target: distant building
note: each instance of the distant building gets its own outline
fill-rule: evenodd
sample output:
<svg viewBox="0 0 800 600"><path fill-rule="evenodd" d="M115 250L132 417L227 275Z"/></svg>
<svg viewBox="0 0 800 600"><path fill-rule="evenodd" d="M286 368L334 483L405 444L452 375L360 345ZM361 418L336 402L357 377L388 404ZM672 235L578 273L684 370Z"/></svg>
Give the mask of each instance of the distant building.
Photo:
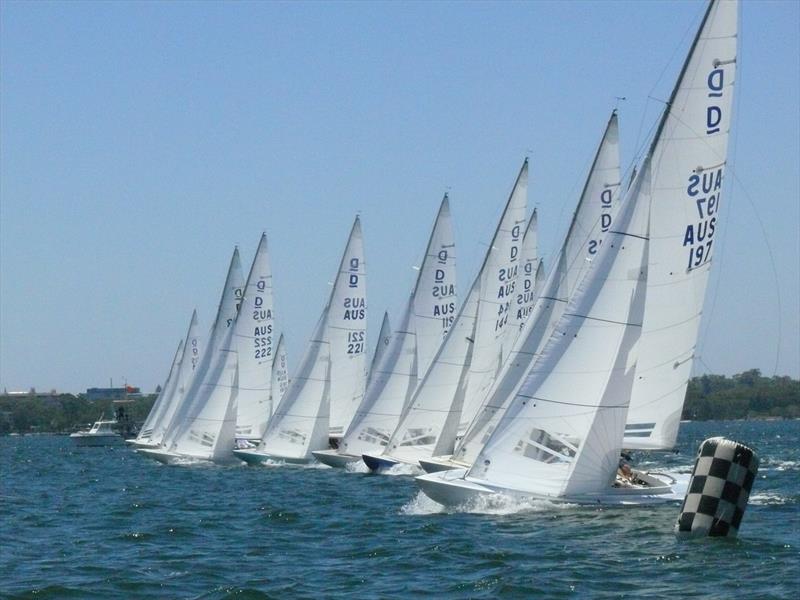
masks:
<svg viewBox="0 0 800 600"><path fill-rule="evenodd" d="M140 395L140 387L126 386L119 388L88 388L85 395L86 399L90 401L104 400L108 399L115 400L119 400L124 399L130 396L136 396Z"/></svg>

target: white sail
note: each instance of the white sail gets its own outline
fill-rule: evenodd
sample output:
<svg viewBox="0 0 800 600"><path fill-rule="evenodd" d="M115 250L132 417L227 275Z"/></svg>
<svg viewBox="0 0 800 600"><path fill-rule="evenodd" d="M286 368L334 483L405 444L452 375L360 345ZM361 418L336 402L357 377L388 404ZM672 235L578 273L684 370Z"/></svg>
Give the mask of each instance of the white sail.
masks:
<svg viewBox="0 0 800 600"><path fill-rule="evenodd" d="M283 334L281 334L275 347L275 354L271 369L271 375L272 379L269 410L269 415L271 416L287 390L289 382L288 373L288 363Z"/></svg>
<svg viewBox="0 0 800 600"><path fill-rule="evenodd" d="M705 293L719 226L718 213L726 163L736 69L737 1L727 0L711 3L690 57L686 63L652 151L652 202L650 232L651 243L644 325L639 343L636 376L627 421L624 447L635 449L670 449L674 447L695 352Z"/></svg>
<svg viewBox="0 0 800 600"><path fill-rule="evenodd" d="M286 391L267 425L267 429L258 447L258 452L277 458L303 461L311 459L311 451L327 447L328 442L331 362L329 344L325 339L328 310L326 306L318 321L303 358Z"/></svg>
<svg viewBox="0 0 800 600"><path fill-rule="evenodd" d="M358 216L352 228L329 303L326 338L330 343L331 376L330 389L330 433L334 436L343 434L362 400L366 381L366 320L367 316L366 293L366 279L362 229Z"/></svg>
<svg viewBox="0 0 800 600"><path fill-rule="evenodd" d="M360 456L363 452L379 451L385 446L400 417L401 412L409 400L417 383L416 356L416 339L413 329L413 297L408 301L398 328L392 334L389 345L379 362L373 369L363 402L356 413L339 446L339 453Z"/></svg>
<svg viewBox="0 0 800 600"><path fill-rule="evenodd" d="M276 458L297 461L311 460L313 451L327 448L329 435L336 432L331 423L334 405L340 418L344 420L350 402L360 402L365 382L364 358L366 311L365 288L365 269L360 219L356 218L347 243L328 302L320 317L304 357L286 392L269 423L259 446L259 453Z"/></svg>
<svg viewBox="0 0 800 600"><path fill-rule="evenodd" d="M370 364L367 380L367 386L381 361L388 350L389 345L391 341L392 333L388 311L385 311L383 318L372 360Z"/></svg>
<svg viewBox="0 0 800 600"><path fill-rule="evenodd" d="M521 252L525 229L525 216L527 208L528 162L526 158L513 188L504 213L489 247L480 275L480 288L474 333L472 337L472 349L464 394L455 398L433 451L435 455L452 453L457 437L463 435L475 416L499 372L518 333L513 324L512 313L512 302L515 298L517 282L520 270Z"/></svg>
<svg viewBox="0 0 800 600"><path fill-rule="evenodd" d="M216 380L225 370L219 367L220 353L224 348L227 356L231 337L228 335L237 313L242 294L243 278L238 248L234 252L230 263L218 310L209 335L205 351L200 354L200 358L185 394L185 397L176 411L162 441L162 445L173 452L182 437L189 435L189 431L209 400L210 394L217 384Z"/></svg>
<svg viewBox="0 0 800 600"><path fill-rule="evenodd" d="M357 456L367 452L381 451L386 445L413 393L417 386L420 358L419 335L421 331L427 343L440 341L450 325L456 300L455 281L455 258L449 201L445 194L436 217L414 287L406 303L399 326L392 334L385 352L373 368L364 399L344 437L340 446L341 453Z"/></svg>
<svg viewBox="0 0 800 600"><path fill-rule="evenodd" d="M238 399L236 437L242 439L260 440L266 428L266 424L271 412L272 364L275 356L273 288L266 234L262 234L246 283L240 309L234 324L234 348L238 354Z"/></svg>
<svg viewBox="0 0 800 600"><path fill-rule="evenodd" d="M538 210L534 209L525 231L521 251L521 258L515 292L510 309L510 346L513 347L526 319L531 312L536 298L537 289L541 284L543 277L543 269L538 247Z"/></svg>
<svg viewBox="0 0 800 600"><path fill-rule="evenodd" d="M183 456L208 460L224 460L233 458L232 450L234 446L236 419L236 401L238 393L238 380L237 353L232 348L234 344L233 327L228 327L224 332L224 337L210 355L211 360L205 378L196 386L192 385L192 391L202 400L197 411L186 425L184 431L176 440L171 449L173 453Z"/></svg>
<svg viewBox="0 0 800 600"><path fill-rule="evenodd" d="M417 372L419 380L424 376L455 318L458 305L456 287L456 253L448 194L444 194L419 272L413 295L414 317L414 329L416 337Z"/></svg>
<svg viewBox="0 0 800 600"><path fill-rule="evenodd" d="M173 420L175 414L185 399L188 383L193 376L196 367L199 362L202 343L199 334L197 313L195 309L192 314L186 336L183 342L178 367L174 377L174 387L157 420L147 442L152 445L158 445L162 443L164 436Z"/></svg>
<svg viewBox="0 0 800 600"><path fill-rule="evenodd" d="M655 367L669 362L673 371L681 370L683 361L690 362L708 269L711 237L697 240L696 217L707 226L706 236L712 230L724 166L732 89L732 72L725 68L736 63L736 1L711 1L638 175L596 259L534 367L469 472L470 479L487 481L507 489L525 489L544 495L575 497L607 493L615 473L630 403ZM673 360L679 342L690 345L683 360ZM677 215L684 218L682 228L674 226ZM704 174L710 174L705 192L702 187ZM689 318L676 323L676 314ZM681 389L685 389L685 379L679 379ZM686 379L691 366L685 366Z"/></svg>
<svg viewBox="0 0 800 600"><path fill-rule="evenodd" d="M606 392L619 387L619 381L629 380L632 366L628 364L626 354L640 330L645 271L648 204L641 181L621 208L614 229L610 230L589 271L563 313L541 354L468 473L472 480L482 480L506 489L531 491L543 496L579 495L600 492L609 487L616 471L628 402L627 396Z"/></svg>
<svg viewBox="0 0 800 600"><path fill-rule="evenodd" d="M164 411L176 389L178 381L178 372L181 360L184 341L180 340L177 348L166 379L146 419L137 435L136 440L144 442L148 440L153 433L156 426L163 415Z"/></svg>
<svg viewBox="0 0 800 600"><path fill-rule="evenodd" d="M454 451L453 458L463 464L471 465L502 416L505 409L553 331L575 289L575 283L581 279L600 246L602 238L611 226L612 216L618 206L620 172L618 118L614 110L607 124L566 235L549 274L542 285L537 283L533 308L528 318L522 325L522 329L502 370L480 409Z"/></svg>
<svg viewBox="0 0 800 600"><path fill-rule="evenodd" d="M502 361L510 300L513 294L526 207L528 163L526 159L517 178L481 267L457 316L417 389L392 436L384 453L397 460L412 463L432 455L442 434L446 437L440 445L449 446L451 451L462 415L467 422L472 419L465 411L478 409L474 399L490 384Z"/></svg>

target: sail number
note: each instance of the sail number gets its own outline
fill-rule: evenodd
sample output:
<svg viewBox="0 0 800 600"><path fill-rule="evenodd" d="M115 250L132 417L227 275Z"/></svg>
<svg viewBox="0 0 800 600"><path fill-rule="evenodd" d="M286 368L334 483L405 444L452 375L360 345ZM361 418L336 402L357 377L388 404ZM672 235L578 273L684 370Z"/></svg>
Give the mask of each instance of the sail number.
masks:
<svg viewBox="0 0 800 600"><path fill-rule="evenodd" d="M362 330L358 331L350 331L347 335L347 354L354 355L360 354L364 352L365 331Z"/></svg>

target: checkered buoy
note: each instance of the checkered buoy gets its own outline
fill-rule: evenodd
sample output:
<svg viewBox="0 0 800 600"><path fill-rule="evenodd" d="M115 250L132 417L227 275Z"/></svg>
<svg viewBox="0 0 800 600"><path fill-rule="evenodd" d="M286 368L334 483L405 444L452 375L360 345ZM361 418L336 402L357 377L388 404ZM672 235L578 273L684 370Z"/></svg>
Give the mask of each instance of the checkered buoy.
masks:
<svg viewBox="0 0 800 600"><path fill-rule="evenodd" d="M758 468L758 458L754 451L745 445L720 437L705 440L700 447L687 492L675 528L676 534L681 537L700 536L721 536L736 537Z"/></svg>

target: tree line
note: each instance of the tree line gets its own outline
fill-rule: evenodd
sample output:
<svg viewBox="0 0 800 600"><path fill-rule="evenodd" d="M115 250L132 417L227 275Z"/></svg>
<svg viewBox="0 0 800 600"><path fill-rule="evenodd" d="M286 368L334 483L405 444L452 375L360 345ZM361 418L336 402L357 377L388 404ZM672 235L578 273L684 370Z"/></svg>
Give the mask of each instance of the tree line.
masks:
<svg viewBox="0 0 800 600"><path fill-rule="evenodd" d="M800 381L786 376L764 377L758 369L752 369L729 377L722 375L703 375L690 379L682 418L693 420L716 420L782 418L800 418ZM81 395L56 394L50 395L9 396L0 394L0 434L38 432L69 433L88 426L103 415L107 418L113 417L115 409L111 399L90 401ZM139 424L144 422L156 398L155 394L132 398L124 405L130 419Z"/></svg>
<svg viewBox="0 0 800 600"><path fill-rule="evenodd" d="M62 394L53 395L39 395L17 396L0 395L0 434L37 432L68 433L86 428L102 416L108 420L115 416L115 405L111 399L90 401L82 395ZM154 394L131 398L123 405L127 415L135 423L140 424L144 422L156 398Z"/></svg>
<svg viewBox="0 0 800 600"><path fill-rule="evenodd" d="M764 377L758 369L752 369L729 377L718 375L704 375L690 379L683 411L683 419L700 420L720 420L778 418L800 418L800 380L795 380L787 376Z"/></svg>

